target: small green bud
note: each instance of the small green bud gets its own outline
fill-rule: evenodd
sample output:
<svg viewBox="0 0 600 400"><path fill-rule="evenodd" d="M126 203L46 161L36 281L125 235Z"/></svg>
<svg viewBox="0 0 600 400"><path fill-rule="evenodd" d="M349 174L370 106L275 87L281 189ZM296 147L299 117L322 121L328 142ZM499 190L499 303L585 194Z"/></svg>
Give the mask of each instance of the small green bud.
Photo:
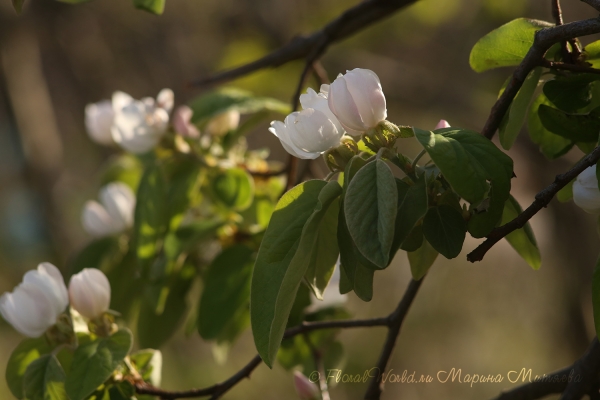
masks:
<svg viewBox="0 0 600 400"><path fill-rule="evenodd" d="M359 151L356 141L351 136L344 135L340 141L340 145L325 152L325 159L328 167L332 172L344 170L346 165Z"/></svg>

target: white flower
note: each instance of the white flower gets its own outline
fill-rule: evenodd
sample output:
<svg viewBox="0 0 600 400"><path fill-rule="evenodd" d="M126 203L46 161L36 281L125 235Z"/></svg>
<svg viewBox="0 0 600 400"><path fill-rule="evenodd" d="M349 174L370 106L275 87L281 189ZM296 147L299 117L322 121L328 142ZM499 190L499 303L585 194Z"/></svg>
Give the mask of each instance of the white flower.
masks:
<svg viewBox="0 0 600 400"><path fill-rule="evenodd" d="M330 86L328 97L328 104L330 109L350 135L356 135L375 127L387 117L386 102L378 76L373 71L366 69L355 69L348 72L344 75L340 74Z"/></svg>
<svg viewBox="0 0 600 400"><path fill-rule="evenodd" d="M85 124L89 137L95 142L102 145L109 145L113 143L111 128L113 123L114 115L111 100L104 100L99 102L87 105L85 109Z"/></svg>
<svg viewBox="0 0 600 400"><path fill-rule="evenodd" d="M340 274L340 269L341 267L339 257L334 270L334 271L323 295L323 300L318 300L315 296L311 294L311 305L307 307L306 311L310 313L318 311L323 309L340 306L347 301L347 294L341 294L339 290Z"/></svg>
<svg viewBox="0 0 600 400"><path fill-rule="evenodd" d="M128 186L120 182L113 182L102 188L99 195L100 203L93 201L89 201L85 204L82 215L82 221L84 229L91 235L95 237L101 237L111 235L122 232L133 225L133 216L135 208L136 199L134 194Z"/></svg>
<svg viewBox="0 0 600 400"><path fill-rule="evenodd" d="M206 128L206 132L213 136L220 136L224 135L230 131L238 128L240 119L240 115L239 111L235 110L231 110L219 114L214 117L207 123Z"/></svg>
<svg viewBox="0 0 600 400"><path fill-rule="evenodd" d="M156 102L151 98L145 98L141 100L136 100L127 94L122 92L117 92L113 95L112 104L115 115L113 125L111 130L113 140L120 146L127 151L138 154L147 152L157 145L160 140L167 129L169 120L169 111L172 106L172 99L169 99L169 93L164 90L158 95L164 97Z"/></svg>
<svg viewBox="0 0 600 400"><path fill-rule="evenodd" d="M301 400L316 400L320 398L319 390L317 386L307 378L304 374L299 371L294 371L294 384L296 391L298 395Z"/></svg>
<svg viewBox="0 0 600 400"><path fill-rule="evenodd" d="M49 263L40 263L36 270L28 271L23 278L23 282L16 287L12 293L5 293L0 298L0 312L5 320L11 324L16 330L28 337L39 337L50 327L55 324L59 315L64 312L68 304L68 294L60 271L53 265Z"/></svg>
<svg viewBox="0 0 600 400"><path fill-rule="evenodd" d="M441 119L443 120L440 120L434 129L435 130L445 128L447 128L451 127L449 123L445 120Z"/></svg>
<svg viewBox="0 0 600 400"><path fill-rule="evenodd" d="M193 111L189 106L183 105L177 108L174 113L172 123L174 128L176 132L185 137L190 138L195 138L199 137L199 133L198 128L190 121L193 115Z"/></svg>
<svg viewBox="0 0 600 400"><path fill-rule="evenodd" d="M109 310L111 294L110 284L103 272L97 269L87 268L71 277L69 284L69 296L72 308L85 317L89 319L94 319L101 316L104 313Z"/></svg>
<svg viewBox="0 0 600 400"><path fill-rule="evenodd" d="M577 205L585 211L592 214L600 214L600 192L598 186L598 181L596 175L596 165L589 167L581 173L573 184L573 199L576 205Z"/></svg>
<svg viewBox="0 0 600 400"><path fill-rule="evenodd" d="M163 109L168 113L170 113L174 106L174 93L171 89L165 88L160 91L157 97L157 106Z"/></svg>

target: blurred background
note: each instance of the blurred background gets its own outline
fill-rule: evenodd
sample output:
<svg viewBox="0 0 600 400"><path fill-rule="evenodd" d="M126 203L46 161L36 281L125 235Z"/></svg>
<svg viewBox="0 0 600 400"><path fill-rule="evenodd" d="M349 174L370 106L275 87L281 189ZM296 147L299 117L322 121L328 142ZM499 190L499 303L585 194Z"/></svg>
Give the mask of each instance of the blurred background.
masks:
<svg viewBox="0 0 600 400"><path fill-rule="evenodd" d="M91 143L84 129L84 105L110 97L118 89L137 97L154 96L165 86L174 89L176 104L184 104L202 92L187 88L188 81L255 59L288 42L295 34L312 32L356 2L349 0L168 0L164 15L158 17L135 9L129 0L95 0L75 7L51 0L27 0L22 16L16 16L9 0L0 0L0 293L13 289L26 271L47 260L63 269L71 255L89 241L80 225L80 210L87 199L95 198L99 187L98 174L111 151ZM505 241L495 246L481 263L469 264L464 256L478 244L474 239L466 241L462 255L453 260L438 259L429 273L406 321L389 367L397 373L435 374L456 368L467 374L505 375L503 383L387 384L384 399L489 399L511 385L506 378L507 371L531 368L539 376L570 364L583 353L594 333L591 306L591 276L599 248L594 218L572 205L554 202L531 220L542 252L542 269L533 272ZM331 79L348 68L370 68L379 75L388 103L389 119L398 124L433 128L441 117L455 126L480 130L500 89L511 69L500 69L478 75L468 67L470 47L484 34L515 17L527 17L551 21L550 0L423 0L335 46L321 60ZM182 331L161 348L164 353L163 388L182 389L209 385L229 377L256 353L248 330L231 350L226 364L217 364L209 346L196 334L186 338ZM559 160L548 162L524 133L509 153L514 159L517 178L513 180L513 193L522 206L528 206L536 193L582 156L577 147ZM386 271L376 274L374 299L366 304L351 293L347 305L355 318L382 316L394 309L411 276L404 251ZM277 365L272 371L263 366L226 395L225 399L279 399L294 397L292 375ZM386 332L382 328L343 331L339 337L346 347L345 373L360 374L375 365ZM266 70L227 84L290 102L303 64L297 61L275 70ZM287 155L264 123L247 137L251 148L270 147L273 159L285 161ZM0 372L20 337L8 324L0 320ZM565 22L596 16L596 12L578 0L563 0ZM362 383L341 383L330 390L333 400L360 399L367 387ZM403 152L412 157L419 151L415 143L403 139ZM0 378L0 399L11 398L4 380ZM324 164L311 166L314 175L325 174ZM598 38L583 38L584 44Z"/></svg>

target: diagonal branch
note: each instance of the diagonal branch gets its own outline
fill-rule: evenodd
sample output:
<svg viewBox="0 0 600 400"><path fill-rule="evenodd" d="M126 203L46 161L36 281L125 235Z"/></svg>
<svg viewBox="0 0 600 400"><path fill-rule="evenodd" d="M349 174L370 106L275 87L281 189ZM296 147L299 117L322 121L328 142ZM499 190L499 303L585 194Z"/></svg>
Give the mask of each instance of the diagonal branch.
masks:
<svg viewBox="0 0 600 400"><path fill-rule="evenodd" d="M236 68L224 71L208 77L191 82L189 86L198 87L223 83L262 69L278 67L292 61L309 57L312 53L315 60L323 54L331 44L338 42L354 34L376 22L391 16L397 11L417 1L418 0L368 0L362 2L346 11L319 30L307 36L298 36L286 45L255 61Z"/></svg>
<svg viewBox="0 0 600 400"><path fill-rule="evenodd" d="M538 212L543 208L547 206L554 196L571 181L577 177L583 170L597 163L600 158L600 145L589 154L577 163L575 166L565 173L557 176L552 184L547 187L537 194L533 203L513 220L491 231L484 242L467 255L467 260L471 262L481 261L489 249L495 245L500 240L512 232L522 227Z"/></svg>
<svg viewBox="0 0 600 400"><path fill-rule="evenodd" d="M600 0L580 0L586 3L594 8L598 11L600 12Z"/></svg>
<svg viewBox="0 0 600 400"><path fill-rule="evenodd" d="M508 110L512 101L517 94L529 73L536 67L542 65L545 54L552 45L559 42L596 33L600 33L600 18L595 18L542 29L535 34L534 42L527 54L521 63L515 70L511 80L502 94L492 108L489 116L481 133L486 137L491 139L500 125L501 121Z"/></svg>
<svg viewBox="0 0 600 400"><path fill-rule="evenodd" d="M597 339L594 339L585 354L571 366L567 367L526 384L504 392L493 400L531 400L543 398L552 394L563 393L561 400L573 400L582 398L586 394L590 394L596 381L596 377L600 370L600 344Z"/></svg>

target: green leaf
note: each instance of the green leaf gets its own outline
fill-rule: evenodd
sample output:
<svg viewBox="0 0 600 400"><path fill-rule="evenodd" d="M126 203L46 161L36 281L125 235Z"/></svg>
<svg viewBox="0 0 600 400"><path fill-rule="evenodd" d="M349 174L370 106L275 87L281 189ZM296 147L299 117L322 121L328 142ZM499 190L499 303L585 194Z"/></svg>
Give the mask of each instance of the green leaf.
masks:
<svg viewBox="0 0 600 400"><path fill-rule="evenodd" d="M586 59L587 62L591 63L593 68L597 68L600 67L600 39L599 41L595 41L585 46L584 50L584 54L587 56Z"/></svg>
<svg viewBox="0 0 600 400"><path fill-rule="evenodd" d="M544 21L523 18L519 18L505 24L482 37L474 46L471 51L469 60L471 68L477 72L483 72L490 69L507 66L515 66L519 64L526 55L534 41L535 32L543 28L555 25Z"/></svg>
<svg viewBox="0 0 600 400"><path fill-rule="evenodd" d="M531 105L528 117L528 129L531 140L540 147L541 152L549 159L554 159L561 156L570 150L573 146L575 142L557 135L544 127L538 113L541 105L551 106L553 104L541 93Z"/></svg>
<svg viewBox="0 0 600 400"><path fill-rule="evenodd" d="M136 241L137 256L141 266L145 265L155 257L159 249L158 242L163 236L167 229L167 220L166 216L167 204L167 192L165 179L163 169L158 165L152 165L145 172L141 180L136 197L140 200L136 202L134 233Z"/></svg>
<svg viewBox="0 0 600 400"><path fill-rule="evenodd" d="M70 262L68 268L68 276L71 276L79 272L85 268L93 268L105 270L112 266L112 264L119 261L117 256L121 255L119 241L117 237L111 236L94 240L84 247Z"/></svg>
<svg viewBox="0 0 600 400"><path fill-rule="evenodd" d="M131 332L127 328L123 328L107 338L100 338L92 342L78 347L75 351L72 365L66 379L65 387L70 400L83 400L108 379L123 360L130 350L133 341Z"/></svg>
<svg viewBox="0 0 600 400"><path fill-rule="evenodd" d="M254 195L254 182L252 178L244 169L234 168L222 171L212 178L211 183L211 189L214 196L222 205L228 208L240 211L247 209L252 203Z"/></svg>
<svg viewBox="0 0 600 400"><path fill-rule="evenodd" d="M168 201L167 203L169 223L169 230L177 229L182 220L184 213L194 204L199 196L199 191L201 164L195 160L191 159L185 159L175 164L172 168L173 170L168 173L169 181L167 195Z"/></svg>
<svg viewBox="0 0 600 400"><path fill-rule="evenodd" d="M396 183L398 192L398 207L395 224L395 232L393 245L390 254L391 261L398 249L409 237L415 226L420 219L424 217L428 209L428 201L426 184L423 176L420 180L411 186L404 182L396 179Z"/></svg>
<svg viewBox="0 0 600 400"><path fill-rule="evenodd" d="M54 355L46 355L37 359L28 366L24 376L24 387L25 397L29 400L68 400L65 390L65 383L66 376L61 365Z"/></svg>
<svg viewBox="0 0 600 400"><path fill-rule="evenodd" d="M372 264L366 265L351 236L346 223L343 207L343 200L338 219L338 228L337 232L340 255L341 272L340 281L340 293L346 293L353 290L360 299L367 302L371 300L373 295L373 278L376 268L370 268Z"/></svg>
<svg viewBox="0 0 600 400"><path fill-rule="evenodd" d="M8 386L11 392L16 398L21 399L24 397L23 386L23 379L28 366L43 355L49 353L52 349L45 337L26 339L20 342L18 346L14 349L9 358L6 368L5 378Z"/></svg>
<svg viewBox="0 0 600 400"><path fill-rule="evenodd" d="M339 254L337 238L338 215L340 210L339 204L339 200L335 199L328 208L324 216L316 233L317 238L312 253L313 260L311 260L310 265L305 274L305 281L314 294L316 298L322 300L324 291L328 284L333 273Z"/></svg>
<svg viewBox="0 0 600 400"><path fill-rule="evenodd" d="M164 252L168 259L174 260L182 253L191 251L196 244L201 241L213 236L216 232L224 223L218 220L203 220L179 227L175 232L171 232L165 237L164 248Z"/></svg>
<svg viewBox="0 0 600 400"><path fill-rule="evenodd" d="M539 269L541 265L541 256L532 230L528 221L525 226L508 234L505 238L524 260L534 269ZM504 225L518 216L522 211L522 209L516 200L511 195L506 202L501 224Z"/></svg>
<svg viewBox="0 0 600 400"><path fill-rule="evenodd" d="M338 198L342 190L338 183L314 180L300 184L285 194L278 203L261 245L254 268L251 290L251 317L252 329L256 346L264 362L271 367L282 339L288 317L302 279L313 260L312 254L315 248L317 237L316 233L331 203Z"/></svg>
<svg viewBox="0 0 600 400"><path fill-rule="evenodd" d="M511 103L510 107L505 116L499 129L499 136L502 147L507 150L511 148L521 130L526 118L528 108L538 84L542 71L542 67L537 67L528 75L521 88Z"/></svg>
<svg viewBox="0 0 600 400"><path fill-rule="evenodd" d="M196 269L191 264L184 264L179 271L175 271L165 278L149 285L145 288L137 324L137 335L141 347L159 348L171 337L181 324L188 310L186 298L196 273Z"/></svg>
<svg viewBox="0 0 600 400"><path fill-rule="evenodd" d="M137 190L143 171L143 166L139 159L129 154L124 154L110 160L102 171L100 181L102 186L112 182L117 181L127 184L134 192Z"/></svg>
<svg viewBox="0 0 600 400"><path fill-rule="evenodd" d="M429 269L435 261L439 253L431 246L427 240L423 240L422 246L418 249L411 252L407 252L409 262L413 279L418 280L422 279L427 273Z"/></svg>
<svg viewBox="0 0 600 400"><path fill-rule="evenodd" d="M513 161L490 141L476 132L451 128L440 130L435 133L414 128L416 136L450 185L458 195L473 205L478 205L489 196L489 205L485 211L474 214L469 222L469 232L476 238L485 236L495 227L501 218L505 202L509 195L513 170Z"/></svg>
<svg viewBox="0 0 600 400"><path fill-rule="evenodd" d="M394 177L390 169L384 161L377 159L367 164L357 172L347 188L344 201L344 209L347 226L355 244L364 257L381 269L387 268L390 260L390 251L393 245L395 222L398 204L398 193Z"/></svg>
<svg viewBox="0 0 600 400"><path fill-rule="evenodd" d="M571 113L584 108L589 105L592 99L592 95L591 91L593 82L600 80L600 75L594 74L574 74L565 76L558 76L553 80L547 82L543 88L543 92L547 99L558 108L563 111Z"/></svg>
<svg viewBox="0 0 600 400"><path fill-rule="evenodd" d="M538 111L539 117L544 127L550 131L569 140L577 142L597 142L600 129L600 107L597 108L586 114L569 114L562 111L543 104L540 104Z"/></svg>
<svg viewBox="0 0 600 400"><path fill-rule="evenodd" d="M134 0L134 5L136 8L144 10L157 15L161 15L164 11L165 5L166 0Z"/></svg>
<svg viewBox="0 0 600 400"><path fill-rule="evenodd" d="M240 319L249 313L250 290L252 270L254 259L254 251L243 245L235 245L226 249L215 258L209 267L204 280L204 289L200 301L198 319L198 331L201 337L207 340L220 338L231 321Z"/></svg>
<svg viewBox="0 0 600 400"><path fill-rule="evenodd" d="M600 258L596 264L593 274L592 283L592 299L594 320L596 333L597 337L600 338Z"/></svg>
<svg viewBox="0 0 600 400"><path fill-rule="evenodd" d="M424 218L423 223L423 233L427 241L431 244L433 248L444 256L449 259L454 258L459 255L464 242L467 230L467 226L460 212L450 206L443 204L439 206L430 208Z"/></svg>
<svg viewBox="0 0 600 400"><path fill-rule="evenodd" d="M289 104L275 99L263 97L256 97L250 92L239 89L231 88L222 88L217 90L203 95L191 101L190 106L194 112L192 122L200 124L205 123L213 117L224 112L236 110L242 114L250 114L262 111L271 111L286 115L291 112Z"/></svg>
<svg viewBox="0 0 600 400"><path fill-rule="evenodd" d="M22 8L25 0L12 0L12 3L14 8L17 13L18 14L20 14L22 12Z"/></svg>
<svg viewBox="0 0 600 400"><path fill-rule="evenodd" d="M158 387L161 385L162 358L162 354L159 350L149 349L143 349L145 350L140 350L130 355L130 360L142 377L144 381Z"/></svg>

